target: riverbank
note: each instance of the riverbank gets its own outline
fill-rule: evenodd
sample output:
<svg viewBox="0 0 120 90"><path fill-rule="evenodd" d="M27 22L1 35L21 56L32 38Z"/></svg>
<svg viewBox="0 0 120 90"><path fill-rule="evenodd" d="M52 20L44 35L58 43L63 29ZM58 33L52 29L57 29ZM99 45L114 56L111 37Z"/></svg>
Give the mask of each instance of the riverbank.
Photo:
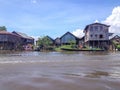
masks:
<svg viewBox="0 0 120 90"><path fill-rule="evenodd" d="M68 51L104 51L106 50L98 49L73 49L61 48L61 50Z"/></svg>
<svg viewBox="0 0 120 90"><path fill-rule="evenodd" d="M76 46L68 45L65 45L61 46L57 48L55 48L55 51L105 51L105 50L98 48L85 48L87 47L83 48L79 48Z"/></svg>

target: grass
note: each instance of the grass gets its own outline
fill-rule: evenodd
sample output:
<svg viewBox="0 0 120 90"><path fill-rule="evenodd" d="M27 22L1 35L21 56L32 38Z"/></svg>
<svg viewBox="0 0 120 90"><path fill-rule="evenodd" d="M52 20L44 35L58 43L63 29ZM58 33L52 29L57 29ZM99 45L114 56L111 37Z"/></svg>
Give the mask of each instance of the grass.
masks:
<svg viewBox="0 0 120 90"><path fill-rule="evenodd" d="M61 48L69 49L73 49L72 46L73 45L63 45L54 49L56 50L54 51L62 51Z"/></svg>
<svg viewBox="0 0 120 90"><path fill-rule="evenodd" d="M65 45L61 46L61 48L72 49L73 49L71 45Z"/></svg>
<svg viewBox="0 0 120 90"><path fill-rule="evenodd" d="M60 47L56 47L55 50L56 51L61 51L61 48Z"/></svg>
<svg viewBox="0 0 120 90"><path fill-rule="evenodd" d="M55 51L63 51L60 49L69 49L82 50L94 50L92 51L97 50L103 50L99 48L90 48L88 47L80 49L75 47L76 46L70 45L62 45L62 46L55 48Z"/></svg>

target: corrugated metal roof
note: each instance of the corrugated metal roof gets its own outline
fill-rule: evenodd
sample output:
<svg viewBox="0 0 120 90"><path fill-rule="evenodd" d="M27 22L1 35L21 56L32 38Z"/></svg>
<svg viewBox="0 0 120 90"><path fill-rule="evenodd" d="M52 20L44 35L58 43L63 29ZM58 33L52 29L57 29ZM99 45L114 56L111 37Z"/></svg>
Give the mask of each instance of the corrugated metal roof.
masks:
<svg viewBox="0 0 120 90"><path fill-rule="evenodd" d="M70 32L66 32L65 34L60 37L60 39L64 37L66 34L70 34L71 35L77 39L80 39L71 33Z"/></svg>
<svg viewBox="0 0 120 90"><path fill-rule="evenodd" d="M19 36L13 33L12 33L5 31L0 31L0 34L3 35L11 35L19 37Z"/></svg>
<svg viewBox="0 0 120 90"><path fill-rule="evenodd" d="M13 33L15 33L20 36L24 38L31 39L35 39L29 36L24 33L13 31Z"/></svg>
<svg viewBox="0 0 120 90"><path fill-rule="evenodd" d="M110 25L108 25L100 23L93 23L91 24L90 24L85 27L83 32L86 31L89 26L94 25L102 25L108 27L110 27Z"/></svg>
<svg viewBox="0 0 120 90"><path fill-rule="evenodd" d="M12 34L12 33L5 31L0 31L0 34Z"/></svg>

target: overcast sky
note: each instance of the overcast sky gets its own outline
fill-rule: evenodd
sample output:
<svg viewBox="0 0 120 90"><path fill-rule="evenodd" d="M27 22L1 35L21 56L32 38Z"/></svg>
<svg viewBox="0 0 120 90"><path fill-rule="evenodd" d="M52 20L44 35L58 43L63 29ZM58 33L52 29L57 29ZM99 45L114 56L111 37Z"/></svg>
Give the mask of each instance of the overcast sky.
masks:
<svg viewBox="0 0 120 90"><path fill-rule="evenodd" d="M6 26L9 32L16 31L22 32L28 34L28 35L36 37L48 35L53 38L59 37L61 36L68 31L73 33L81 38L82 32L86 25L93 23L97 20L102 23L108 24L111 25L110 30L112 32L117 33L115 32L120 33L120 0L0 0L0 26Z"/></svg>

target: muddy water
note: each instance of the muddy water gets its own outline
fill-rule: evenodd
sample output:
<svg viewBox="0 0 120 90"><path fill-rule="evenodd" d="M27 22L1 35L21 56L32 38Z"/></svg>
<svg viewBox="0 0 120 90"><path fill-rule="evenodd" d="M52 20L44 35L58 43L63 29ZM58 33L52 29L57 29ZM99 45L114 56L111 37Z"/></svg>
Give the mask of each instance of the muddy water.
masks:
<svg viewBox="0 0 120 90"><path fill-rule="evenodd" d="M0 56L0 90L120 90L120 52L9 52L5 53L1 53Z"/></svg>

